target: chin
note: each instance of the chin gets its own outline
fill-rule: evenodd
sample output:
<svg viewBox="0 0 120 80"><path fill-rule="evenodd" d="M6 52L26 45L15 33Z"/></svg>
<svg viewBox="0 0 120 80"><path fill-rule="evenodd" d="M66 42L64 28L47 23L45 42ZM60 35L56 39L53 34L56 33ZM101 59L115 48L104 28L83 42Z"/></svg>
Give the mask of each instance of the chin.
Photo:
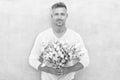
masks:
<svg viewBox="0 0 120 80"><path fill-rule="evenodd" d="M57 25L58 27L62 27L62 25Z"/></svg>

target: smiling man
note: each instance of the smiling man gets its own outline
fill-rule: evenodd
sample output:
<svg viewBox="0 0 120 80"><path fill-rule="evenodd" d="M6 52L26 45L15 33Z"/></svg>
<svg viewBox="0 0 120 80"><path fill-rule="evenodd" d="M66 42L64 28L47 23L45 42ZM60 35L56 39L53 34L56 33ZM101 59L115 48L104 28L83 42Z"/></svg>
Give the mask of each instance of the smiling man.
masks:
<svg viewBox="0 0 120 80"><path fill-rule="evenodd" d="M31 51L31 53L29 57L29 62L32 67L40 71L41 71L41 80L70 80L74 79L74 77L77 72L78 71L83 69L88 66L89 62L89 58L86 48L84 46L82 39L80 35L74 31L66 27L65 23L68 16L67 9L66 5L64 3L60 2L53 4L51 8L52 13L51 11L51 16L52 24L50 28L40 33L39 34L36 39L35 43ZM53 41L58 41L63 43L64 45L64 43L68 45L77 45L77 47L81 52L78 54L82 53L84 54L81 58L77 58L74 60L69 61L67 65L67 66L61 68L61 70L56 69L48 65L44 66L42 66L42 62L43 60L44 59L40 58L42 47L50 42L55 42Z"/></svg>
<svg viewBox="0 0 120 80"><path fill-rule="evenodd" d="M53 24L52 27L53 31L57 37L60 37L66 32L66 28L65 23L68 16L67 12L67 8L64 3L56 3L58 4L54 4L52 7L52 12L51 16Z"/></svg>

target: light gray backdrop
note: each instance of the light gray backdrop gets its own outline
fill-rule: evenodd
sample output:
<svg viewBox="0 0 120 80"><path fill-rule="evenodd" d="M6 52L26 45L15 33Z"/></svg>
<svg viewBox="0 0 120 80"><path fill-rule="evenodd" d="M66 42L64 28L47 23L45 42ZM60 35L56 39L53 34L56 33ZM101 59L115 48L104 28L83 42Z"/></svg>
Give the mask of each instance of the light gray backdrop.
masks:
<svg viewBox="0 0 120 80"><path fill-rule="evenodd" d="M68 11L69 15L66 26L69 27L73 29L77 32L80 33L83 38L85 45L88 50L90 58L90 65L86 69L79 72L80 73L75 76L76 80L120 80L120 27L120 1L118 0L62 0L63 1L65 2L68 7ZM52 4L61 0L5 0L0 0L0 80L40 80L40 73L38 72L34 69L28 64L28 57L29 55L35 39L38 33L48 28L50 23L50 8Z"/></svg>

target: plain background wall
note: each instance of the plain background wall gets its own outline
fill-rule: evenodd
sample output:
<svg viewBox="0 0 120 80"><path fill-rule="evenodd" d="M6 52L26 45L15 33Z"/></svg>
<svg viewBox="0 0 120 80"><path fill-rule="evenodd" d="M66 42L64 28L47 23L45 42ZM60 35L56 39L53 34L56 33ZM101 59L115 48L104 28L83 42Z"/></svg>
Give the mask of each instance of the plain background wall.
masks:
<svg viewBox="0 0 120 80"><path fill-rule="evenodd" d="M120 78L120 25L120 1L118 0L63 0L61 1L65 2L68 7L68 11L69 15L66 26L69 27L73 29L77 32L80 33L84 41L85 45L88 50L90 58L90 65L85 69L81 71L75 76L76 80L119 80ZM60 1L62 0L0 0L0 80L40 80L40 73L31 67L28 62L28 57L30 54L31 49L34 43L34 41L38 33L48 28L50 23L50 15L49 17L50 9L51 5L56 2Z"/></svg>

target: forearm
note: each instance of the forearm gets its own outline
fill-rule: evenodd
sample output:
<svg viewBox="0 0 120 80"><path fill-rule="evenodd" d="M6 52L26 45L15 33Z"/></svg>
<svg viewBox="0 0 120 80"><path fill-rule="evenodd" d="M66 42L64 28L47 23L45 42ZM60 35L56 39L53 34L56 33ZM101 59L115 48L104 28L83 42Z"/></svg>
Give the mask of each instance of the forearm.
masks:
<svg viewBox="0 0 120 80"><path fill-rule="evenodd" d="M70 67L69 66L69 70L72 70L69 72L74 72L82 69L85 67L79 62L78 63Z"/></svg>
<svg viewBox="0 0 120 80"><path fill-rule="evenodd" d="M60 74L59 70L56 69L51 67L46 67L48 66L43 67L39 66L38 69L38 70L46 72L52 74L57 75L61 75L61 72Z"/></svg>
<svg viewBox="0 0 120 80"><path fill-rule="evenodd" d="M50 73L49 72L49 67L45 66L46 67L41 67L41 65L39 65L38 70L46 72Z"/></svg>

